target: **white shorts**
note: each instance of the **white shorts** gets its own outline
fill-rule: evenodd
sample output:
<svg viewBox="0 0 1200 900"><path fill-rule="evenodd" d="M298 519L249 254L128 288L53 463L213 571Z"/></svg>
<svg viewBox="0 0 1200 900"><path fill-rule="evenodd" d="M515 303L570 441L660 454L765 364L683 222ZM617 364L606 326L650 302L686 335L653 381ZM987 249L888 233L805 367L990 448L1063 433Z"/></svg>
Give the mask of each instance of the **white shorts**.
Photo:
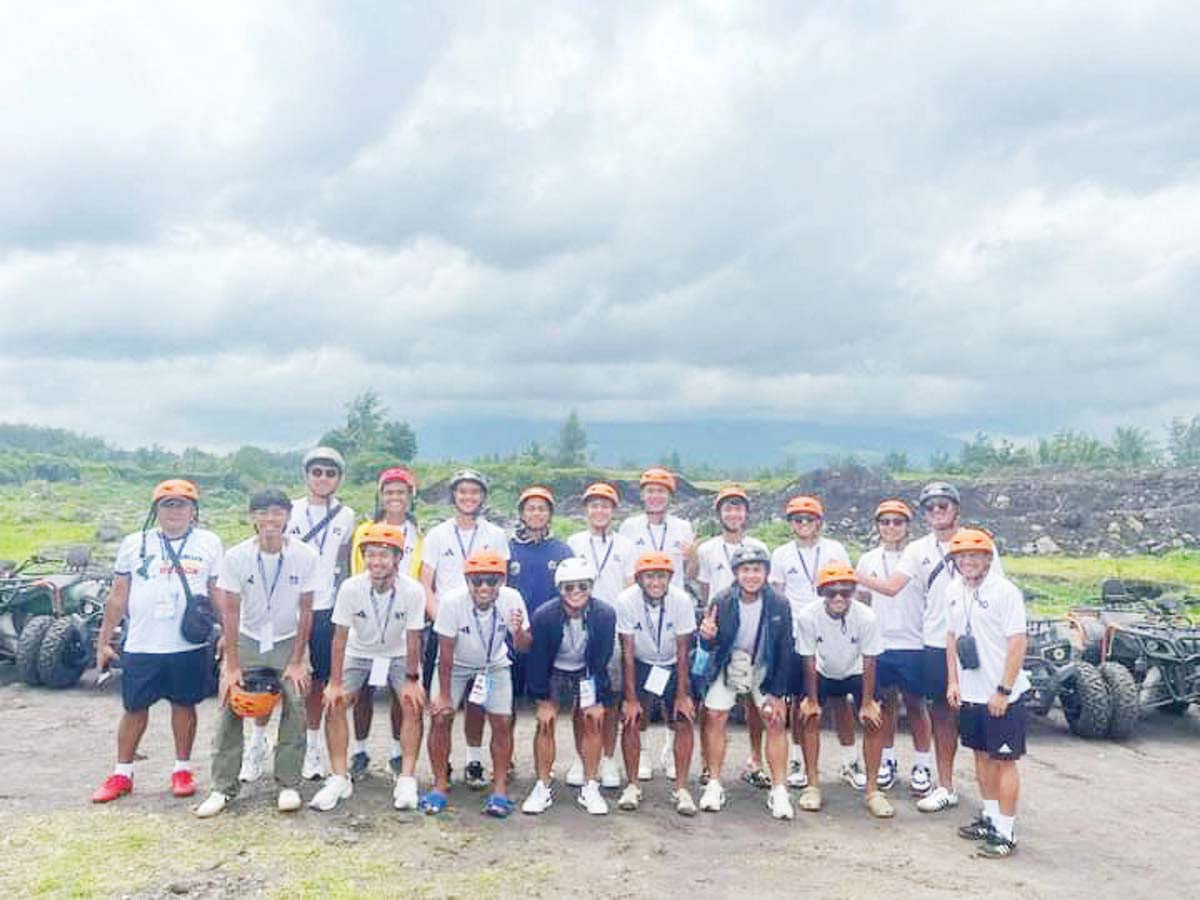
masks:
<svg viewBox="0 0 1200 900"><path fill-rule="evenodd" d="M718 676L709 687L704 699L704 705L709 709L719 712L725 712L731 710L736 703L739 696L746 696L737 694L726 684L724 667ZM753 672L752 681L752 687L749 695L756 707L761 707L766 696L760 691L768 670L764 667L756 667Z"/></svg>
<svg viewBox="0 0 1200 900"><path fill-rule="evenodd" d="M511 715L513 708L513 688L511 668L506 666L489 670L487 674L489 681L488 695L483 707L488 714L497 715ZM456 710L465 697L469 695L474 679L482 670L453 665L451 679L451 703ZM435 691L440 694L437 690L438 676L434 676Z"/></svg>

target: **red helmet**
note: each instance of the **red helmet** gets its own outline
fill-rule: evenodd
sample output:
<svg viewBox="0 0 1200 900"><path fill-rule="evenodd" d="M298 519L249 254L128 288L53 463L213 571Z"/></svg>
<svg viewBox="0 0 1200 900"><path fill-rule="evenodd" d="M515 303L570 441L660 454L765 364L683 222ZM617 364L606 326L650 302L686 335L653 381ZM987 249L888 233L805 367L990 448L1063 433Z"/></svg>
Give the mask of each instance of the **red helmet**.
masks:
<svg viewBox="0 0 1200 900"><path fill-rule="evenodd" d="M377 484L377 489L381 491L386 484L396 482L401 482L407 484L411 492L415 493L417 489L417 484L416 479L412 472L407 468L398 466L385 469L379 473Z"/></svg>

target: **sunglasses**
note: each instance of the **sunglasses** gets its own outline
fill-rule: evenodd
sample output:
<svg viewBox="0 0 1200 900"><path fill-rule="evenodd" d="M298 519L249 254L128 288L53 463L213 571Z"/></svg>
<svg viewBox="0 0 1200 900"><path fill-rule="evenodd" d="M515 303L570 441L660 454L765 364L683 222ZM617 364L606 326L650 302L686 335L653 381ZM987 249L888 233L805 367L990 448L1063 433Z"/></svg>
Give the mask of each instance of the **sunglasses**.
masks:
<svg viewBox="0 0 1200 900"><path fill-rule="evenodd" d="M902 517L882 517L877 520L879 525L884 526L901 526L907 524L908 520Z"/></svg>
<svg viewBox="0 0 1200 900"><path fill-rule="evenodd" d="M502 582L502 576L495 574L472 574L467 579L470 584L477 587L496 587Z"/></svg>
<svg viewBox="0 0 1200 900"><path fill-rule="evenodd" d="M166 498L159 501L159 506L163 508L174 509L182 508L191 504L191 501L183 498Z"/></svg>
<svg viewBox="0 0 1200 900"><path fill-rule="evenodd" d="M819 517L806 514L796 514L788 517L790 521L802 524L807 524L820 521Z"/></svg>
<svg viewBox="0 0 1200 900"><path fill-rule="evenodd" d="M927 510L942 510L949 509L952 505L951 501L945 500L936 500L927 502L923 507Z"/></svg>
<svg viewBox="0 0 1200 900"><path fill-rule="evenodd" d="M830 598L848 598L853 596L855 592L856 588L834 588L821 591L823 597Z"/></svg>
<svg viewBox="0 0 1200 900"><path fill-rule="evenodd" d="M575 582L564 582L561 586L562 593L581 592L590 592L593 583L589 581L579 581Z"/></svg>
<svg viewBox="0 0 1200 900"><path fill-rule="evenodd" d="M315 477L327 477L332 478L337 477L341 474L339 469L335 468L324 468L317 466L308 468L308 475Z"/></svg>

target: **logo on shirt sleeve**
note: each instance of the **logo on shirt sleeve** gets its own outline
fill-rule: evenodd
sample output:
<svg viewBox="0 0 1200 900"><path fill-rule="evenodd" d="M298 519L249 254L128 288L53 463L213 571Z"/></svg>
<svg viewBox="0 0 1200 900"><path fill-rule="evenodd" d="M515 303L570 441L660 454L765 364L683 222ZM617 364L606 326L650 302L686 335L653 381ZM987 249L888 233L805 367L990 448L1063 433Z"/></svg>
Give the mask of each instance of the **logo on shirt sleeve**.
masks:
<svg viewBox="0 0 1200 900"><path fill-rule="evenodd" d="M509 577L517 577L521 571L521 565L519 561L515 560L509 560L508 567Z"/></svg>

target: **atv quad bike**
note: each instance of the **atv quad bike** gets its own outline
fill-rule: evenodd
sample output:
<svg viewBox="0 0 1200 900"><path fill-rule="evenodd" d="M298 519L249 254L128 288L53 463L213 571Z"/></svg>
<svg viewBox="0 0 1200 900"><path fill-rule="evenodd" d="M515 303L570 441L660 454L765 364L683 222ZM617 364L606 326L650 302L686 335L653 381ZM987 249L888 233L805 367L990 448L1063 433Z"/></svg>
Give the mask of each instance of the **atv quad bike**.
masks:
<svg viewBox="0 0 1200 900"><path fill-rule="evenodd" d="M1047 716L1058 699L1069 727L1075 735L1089 739L1128 736L1112 728L1112 697L1108 678L1097 666L1079 657L1071 623L1063 619L1030 619L1027 623L1027 647L1024 665L1031 682L1031 688L1026 695L1026 708L1041 716Z"/></svg>

